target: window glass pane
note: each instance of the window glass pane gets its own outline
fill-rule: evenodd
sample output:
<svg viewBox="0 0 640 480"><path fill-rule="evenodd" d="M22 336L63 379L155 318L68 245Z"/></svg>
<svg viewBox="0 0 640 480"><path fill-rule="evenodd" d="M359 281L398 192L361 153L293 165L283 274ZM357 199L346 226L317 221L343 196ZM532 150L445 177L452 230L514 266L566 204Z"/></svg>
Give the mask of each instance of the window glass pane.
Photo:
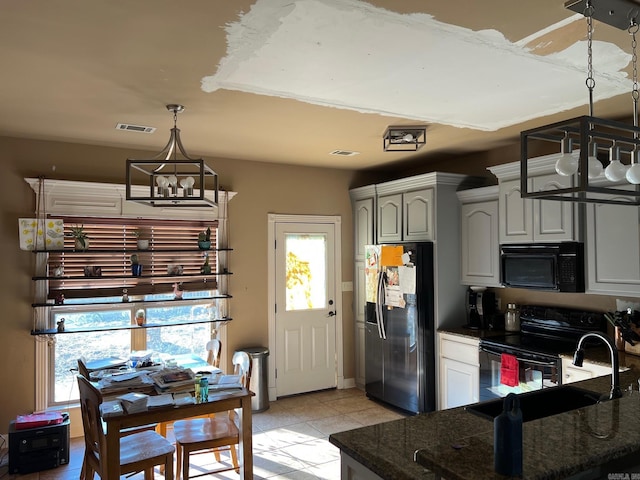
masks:
<svg viewBox="0 0 640 480"><path fill-rule="evenodd" d="M206 343L210 338L211 324L207 323L197 324L179 325L160 328L147 328L147 349L165 355L171 356L185 354L192 354L203 357ZM199 304L197 305L188 305L147 308L147 322L155 324L162 324L180 322L206 321L210 319L211 311L210 304Z"/></svg>
<svg viewBox="0 0 640 480"><path fill-rule="evenodd" d="M309 235L287 234L285 249L287 262L286 273L286 311L325 308L327 295L326 290L326 240L324 235Z"/></svg>
<svg viewBox="0 0 640 480"><path fill-rule="evenodd" d="M63 403L79 399L75 376L76 372L71 370L77 368L77 361L78 357L84 357L89 361L97 359L110 357L129 358L131 336L129 329L128 330L106 331L56 335L52 362L54 370L53 389L53 403ZM130 310L126 310L116 310L81 312L63 312L54 314L54 319L56 323L64 317L66 328L109 327L130 326Z"/></svg>

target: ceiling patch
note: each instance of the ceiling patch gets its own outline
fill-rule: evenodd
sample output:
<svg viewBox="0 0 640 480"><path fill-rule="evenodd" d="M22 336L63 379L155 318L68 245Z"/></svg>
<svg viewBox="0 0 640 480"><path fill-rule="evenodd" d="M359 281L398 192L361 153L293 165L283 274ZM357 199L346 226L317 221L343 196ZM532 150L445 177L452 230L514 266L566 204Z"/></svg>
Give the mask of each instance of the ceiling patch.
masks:
<svg viewBox="0 0 640 480"><path fill-rule="evenodd" d="M509 42L500 32L493 30L475 31L437 21L428 14L399 14L375 7L362 1L345 0L257 0L249 12L227 27L227 54L221 61L215 74L202 78L201 87L205 93L225 89L293 99L313 104L486 131L496 130L531 119L585 105L588 99L584 82L586 74L586 47L572 38L551 48L547 43L556 41L552 30L563 31L564 23L549 27L549 32L539 32L540 42L531 37L516 43ZM624 70L632 57L617 46L600 42L593 58L605 60L606 65L598 63L595 74L597 99L609 98L630 91L631 83Z"/></svg>

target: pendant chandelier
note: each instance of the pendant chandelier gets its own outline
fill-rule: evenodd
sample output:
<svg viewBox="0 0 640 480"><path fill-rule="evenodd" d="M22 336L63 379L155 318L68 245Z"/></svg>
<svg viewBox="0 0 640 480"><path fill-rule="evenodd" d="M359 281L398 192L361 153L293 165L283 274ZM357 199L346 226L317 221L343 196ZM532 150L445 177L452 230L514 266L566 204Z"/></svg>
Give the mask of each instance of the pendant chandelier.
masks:
<svg viewBox="0 0 640 480"><path fill-rule="evenodd" d="M216 173L206 165L203 159L194 159L187 154L180 139L180 131L177 127L177 114L184 110L184 105L170 104L165 107L173 114L174 126L171 130L170 138L163 150L151 159L126 159L126 200L156 207L217 207L218 201L218 178ZM182 158L178 158L179 151Z"/></svg>
<svg viewBox="0 0 640 480"><path fill-rule="evenodd" d="M630 205L640 206L640 129L638 125L638 102L639 92L637 74L636 34L639 28L637 18L640 14L639 5L629 0L571 0L565 3L565 7L584 14L587 22L587 75L586 82L589 98L589 116L583 116L521 132L521 187L522 197L573 202ZM632 75L633 125L595 117L593 113L593 91L596 83L593 77L592 49L593 19L628 31L632 39ZM558 175L571 178L571 186L552 190L532 191L528 176L536 170L536 160L529 157L529 153L546 144L555 144L559 151L551 157L556 159L555 168Z"/></svg>

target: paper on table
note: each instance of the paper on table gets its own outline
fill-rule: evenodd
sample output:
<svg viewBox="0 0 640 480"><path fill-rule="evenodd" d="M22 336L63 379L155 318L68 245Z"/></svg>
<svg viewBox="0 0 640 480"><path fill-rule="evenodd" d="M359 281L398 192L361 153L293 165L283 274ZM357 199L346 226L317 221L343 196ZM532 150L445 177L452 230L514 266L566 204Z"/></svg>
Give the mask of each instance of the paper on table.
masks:
<svg viewBox="0 0 640 480"><path fill-rule="evenodd" d="M174 399L171 393L164 393L166 394L155 395L149 396L147 403L147 407L150 408L164 407L174 405Z"/></svg>
<svg viewBox="0 0 640 480"><path fill-rule="evenodd" d="M185 392L183 393L175 393L173 394L174 404L178 406L183 405L187 405L196 403L195 402L195 398L189 393Z"/></svg>

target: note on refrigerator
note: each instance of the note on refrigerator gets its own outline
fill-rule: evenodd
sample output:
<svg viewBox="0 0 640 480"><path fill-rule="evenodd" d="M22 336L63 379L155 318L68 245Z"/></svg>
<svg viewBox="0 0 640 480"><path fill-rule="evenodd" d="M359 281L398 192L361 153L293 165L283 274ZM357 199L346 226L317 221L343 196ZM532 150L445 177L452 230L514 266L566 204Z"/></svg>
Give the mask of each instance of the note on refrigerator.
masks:
<svg viewBox="0 0 640 480"><path fill-rule="evenodd" d="M416 294L416 267L408 267L402 266L398 268L399 285L403 294Z"/></svg>

